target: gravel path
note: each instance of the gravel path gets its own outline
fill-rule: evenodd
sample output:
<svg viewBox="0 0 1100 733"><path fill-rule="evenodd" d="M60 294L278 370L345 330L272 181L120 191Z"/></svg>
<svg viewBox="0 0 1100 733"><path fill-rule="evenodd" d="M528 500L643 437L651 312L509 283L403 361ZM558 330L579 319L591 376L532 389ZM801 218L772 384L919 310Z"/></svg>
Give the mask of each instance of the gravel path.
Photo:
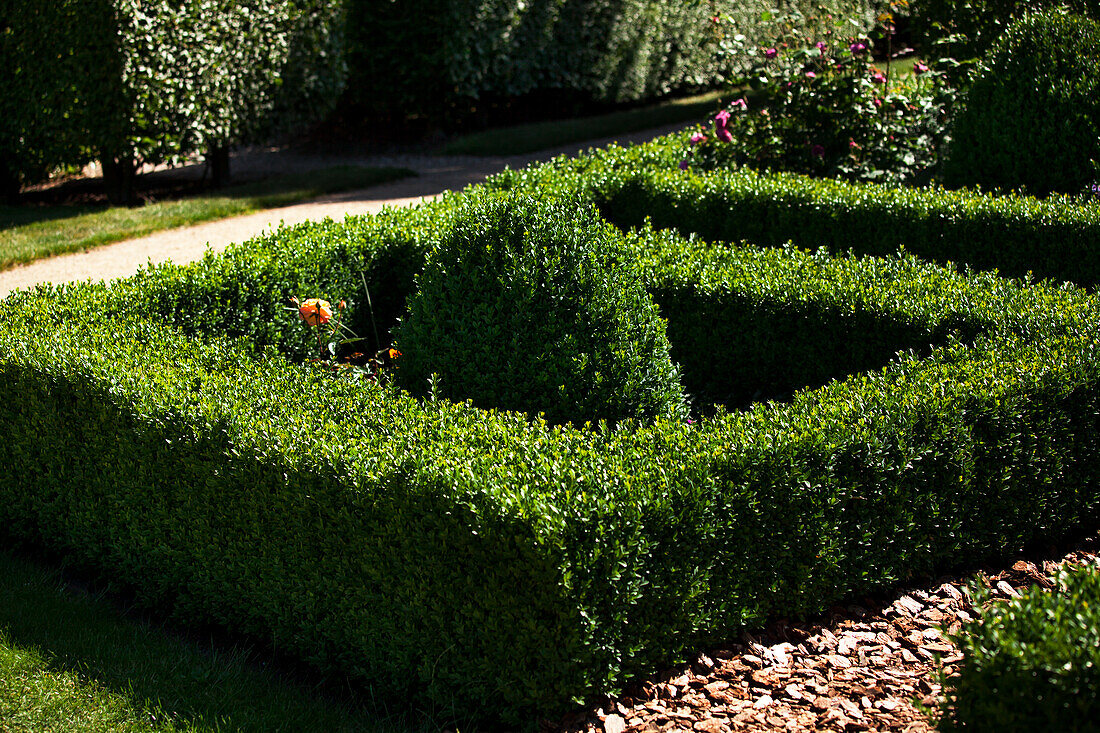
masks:
<svg viewBox="0 0 1100 733"><path fill-rule="evenodd" d="M683 124L565 146L528 155L504 157L477 157L410 155L374 156L314 155L279 149L247 149L233 154L232 167L235 176L243 178L349 165L405 167L415 171L418 176L359 190L349 191L298 204L162 232L85 251L40 260L0 272L0 299L13 290L48 282L59 283L86 280L107 280L129 276L144 264L170 261L181 264L200 259L208 249L219 253L232 243L243 241L284 224L291 225L310 220L374 213L388 206L408 206L431 199L448 190L458 190L509 167L515 169L533 162L615 142L624 144L642 142L683 127ZM202 166L196 165L177 171L177 175L201 176Z"/></svg>

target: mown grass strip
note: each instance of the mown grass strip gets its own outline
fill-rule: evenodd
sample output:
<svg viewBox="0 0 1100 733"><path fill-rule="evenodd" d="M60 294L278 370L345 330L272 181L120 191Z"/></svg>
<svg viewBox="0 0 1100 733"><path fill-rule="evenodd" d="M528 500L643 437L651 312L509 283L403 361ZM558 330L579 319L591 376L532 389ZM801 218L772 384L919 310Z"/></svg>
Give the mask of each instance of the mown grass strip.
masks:
<svg viewBox="0 0 1100 733"><path fill-rule="evenodd" d="M172 201L159 202L136 208L105 208L96 206L34 207L0 206L0 269L46 257L81 250L170 229L288 205L330 193L368 187L415 174L408 169L341 166L332 168L285 175L257 182L227 188L217 193Z"/></svg>
<svg viewBox="0 0 1100 733"><path fill-rule="evenodd" d="M716 111L722 99L737 96L734 92L715 91L701 95L667 101L653 106L619 111L596 116L540 122L488 130L459 137L443 146L441 153L450 155L498 156L523 154L552 148L578 141L591 140L683 122L701 121L710 113Z"/></svg>
<svg viewBox="0 0 1100 733"><path fill-rule="evenodd" d="M105 598L69 587L57 572L37 562L0 551L0 675L0 730L42 733L81 731L122 731L137 733L173 731L362 731L389 733L421 729L404 721L338 700L270 671L259 656L244 648L183 638L124 615Z"/></svg>

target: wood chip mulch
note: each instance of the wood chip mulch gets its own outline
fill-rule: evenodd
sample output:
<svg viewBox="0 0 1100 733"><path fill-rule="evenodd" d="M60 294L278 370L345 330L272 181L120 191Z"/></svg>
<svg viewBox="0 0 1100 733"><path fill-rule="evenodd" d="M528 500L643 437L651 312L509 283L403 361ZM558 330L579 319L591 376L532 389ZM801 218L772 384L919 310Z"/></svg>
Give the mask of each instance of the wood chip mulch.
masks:
<svg viewBox="0 0 1100 733"><path fill-rule="evenodd" d="M663 733L667 731L698 731L702 733L730 733L736 731L888 731L892 733L930 733L936 727L918 707L935 708L943 694L936 675L941 665L948 676L963 658L958 649L941 635L941 626L953 632L976 615L967 585L971 577L942 578L929 587L908 589L886 599L833 608L815 623L778 623L757 636L745 634L738 642L702 654L692 663L635 685L625 694L541 727L545 733ZM1079 549L1054 559L1018 560L1009 567L978 574L991 588L994 599L1016 596L1021 588L1037 585L1049 588L1062 565L1098 564L1099 541L1094 538L1076 545Z"/></svg>

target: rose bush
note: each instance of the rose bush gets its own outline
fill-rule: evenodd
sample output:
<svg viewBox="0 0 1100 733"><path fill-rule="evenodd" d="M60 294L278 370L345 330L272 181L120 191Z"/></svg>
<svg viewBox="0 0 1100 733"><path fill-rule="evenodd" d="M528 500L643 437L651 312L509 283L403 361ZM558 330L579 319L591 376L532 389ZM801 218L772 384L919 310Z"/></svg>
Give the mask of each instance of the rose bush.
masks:
<svg viewBox="0 0 1100 733"><path fill-rule="evenodd" d="M326 324L331 320L333 313L331 305L328 301L317 298L310 298L300 305L298 312L300 319L312 327L318 327Z"/></svg>
<svg viewBox="0 0 1100 733"><path fill-rule="evenodd" d="M700 171L745 166L768 170L786 170L812 175L895 183L924 183L931 177L940 149L944 147L950 108L956 92L935 62L915 61L912 75L891 77L889 65L876 66L873 56L875 41L870 37L844 36L842 26L828 15L818 24L776 22L779 36L774 46L744 51L756 61L746 80L754 94L751 106L745 98L738 99L713 118L713 133L700 127L691 137L684 167ZM889 42L893 17L884 15L882 37Z"/></svg>

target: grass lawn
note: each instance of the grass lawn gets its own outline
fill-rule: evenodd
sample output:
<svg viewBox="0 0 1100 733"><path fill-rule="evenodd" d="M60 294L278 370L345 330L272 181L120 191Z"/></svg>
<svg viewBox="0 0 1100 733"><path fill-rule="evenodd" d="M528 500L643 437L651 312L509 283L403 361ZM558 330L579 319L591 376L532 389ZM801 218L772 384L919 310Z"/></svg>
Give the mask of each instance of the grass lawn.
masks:
<svg viewBox="0 0 1100 733"><path fill-rule="evenodd" d="M0 707L0 731L46 733L80 731L158 732L163 731L361 731L379 733L430 729L427 724L411 725L403 718L373 712L364 702L334 698L289 675L272 673L245 648L186 638L127 616L105 598L69 587L58 573L33 560L0 552Z"/></svg>
<svg viewBox="0 0 1100 733"><path fill-rule="evenodd" d="M701 121L717 110L722 98L731 99L741 93L725 91L672 100L652 106L581 118L548 121L493 129L459 137L442 146L441 152L450 155L498 156L523 154L553 148L575 142L602 138L682 122L687 123Z"/></svg>
<svg viewBox="0 0 1100 733"><path fill-rule="evenodd" d="M287 175L223 189L217 192L184 199L154 203L136 208L91 206L0 206L0 269L46 257L146 235L154 232L291 204L329 193L371 186L415 174L406 169L344 166Z"/></svg>

